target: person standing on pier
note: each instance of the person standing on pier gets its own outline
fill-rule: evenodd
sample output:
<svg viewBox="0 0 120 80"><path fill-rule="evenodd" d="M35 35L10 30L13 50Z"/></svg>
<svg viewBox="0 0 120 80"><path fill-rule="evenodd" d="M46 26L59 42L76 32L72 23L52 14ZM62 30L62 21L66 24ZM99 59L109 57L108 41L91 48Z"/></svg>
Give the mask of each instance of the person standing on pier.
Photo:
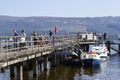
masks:
<svg viewBox="0 0 120 80"><path fill-rule="evenodd" d="M105 32L103 35L104 42L106 39L107 33Z"/></svg>
<svg viewBox="0 0 120 80"><path fill-rule="evenodd" d="M18 48L17 47L18 35L17 31L15 29L13 30L14 36L13 38L14 42L14 48Z"/></svg>
<svg viewBox="0 0 120 80"><path fill-rule="evenodd" d="M33 36L34 46L38 45L38 39L39 41L38 35L39 34L35 31L34 30Z"/></svg>
<svg viewBox="0 0 120 80"><path fill-rule="evenodd" d="M49 34L50 38L51 37L53 33L52 32L50 29Z"/></svg>
<svg viewBox="0 0 120 80"><path fill-rule="evenodd" d="M49 33L50 45L52 44L52 38L53 32L50 30L49 29ZM53 37L53 45L54 43L54 35Z"/></svg>
<svg viewBox="0 0 120 80"><path fill-rule="evenodd" d="M26 44L26 34L24 29L23 28L21 38L20 37L21 44L20 42L20 47L24 47Z"/></svg>

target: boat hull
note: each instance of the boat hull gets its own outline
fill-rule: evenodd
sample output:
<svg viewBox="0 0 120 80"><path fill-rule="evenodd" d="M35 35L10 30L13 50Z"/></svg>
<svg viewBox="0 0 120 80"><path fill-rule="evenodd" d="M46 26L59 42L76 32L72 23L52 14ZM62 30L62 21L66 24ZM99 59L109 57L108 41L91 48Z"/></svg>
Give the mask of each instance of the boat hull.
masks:
<svg viewBox="0 0 120 80"><path fill-rule="evenodd" d="M91 66L99 66L101 62L101 60L97 59L83 59L83 65L84 67Z"/></svg>
<svg viewBox="0 0 120 80"><path fill-rule="evenodd" d="M102 44L98 46L93 46L92 48L92 52L96 52L98 55L99 53L99 55L101 59L104 58L108 58L109 51L108 50L106 46L105 47L105 43Z"/></svg>

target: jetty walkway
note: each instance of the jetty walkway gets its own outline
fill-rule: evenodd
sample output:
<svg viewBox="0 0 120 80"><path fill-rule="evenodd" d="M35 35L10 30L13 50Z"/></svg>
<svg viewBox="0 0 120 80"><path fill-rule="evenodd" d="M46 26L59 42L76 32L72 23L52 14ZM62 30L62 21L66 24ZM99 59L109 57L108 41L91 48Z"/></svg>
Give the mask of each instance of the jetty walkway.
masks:
<svg viewBox="0 0 120 80"><path fill-rule="evenodd" d="M55 51L59 51L62 50L63 52L67 49L69 53L69 49L70 49L74 46L79 44L80 45L84 45L83 49L86 51L87 49L88 51L88 45L93 44L94 44L99 41L98 37L96 35L92 34L85 34L81 36L83 37L79 37L79 35L55 35L51 37L47 36L39 36L37 41L34 41L34 36L28 36L24 38L26 38L25 42L21 42L21 36L16 37L12 36L0 36L0 68L1 70L6 67L10 67L10 76L11 76L15 75L14 71L14 67L17 66L17 76L18 80L22 80L23 78L23 68L24 66L28 67L28 65L26 65L32 61L34 66L33 69L33 74L35 77L38 73L38 63L43 57L44 63L44 68L47 69L47 65L48 59L49 58L51 54L55 53ZM17 40L17 42L14 42L15 37ZM20 44L23 43L25 44Z"/></svg>

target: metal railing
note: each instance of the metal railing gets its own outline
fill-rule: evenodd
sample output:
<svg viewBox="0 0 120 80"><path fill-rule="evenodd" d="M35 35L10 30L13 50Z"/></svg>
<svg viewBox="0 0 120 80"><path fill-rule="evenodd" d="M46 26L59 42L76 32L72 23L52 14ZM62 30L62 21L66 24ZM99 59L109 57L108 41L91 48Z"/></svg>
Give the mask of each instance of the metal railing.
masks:
<svg viewBox="0 0 120 80"><path fill-rule="evenodd" d="M18 37L12 36L0 36L0 62L1 60L4 61L11 59L18 58L21 56L29 55L39 52L44 51L42 52L46 51L50 51L56 49L63 48L74 43L75 41L76 43L77 36L73 35L75 36L71 35L69 36L61 35L55 35L50 37L48 36L37 36L38 39L37 40L33 39L36 37L32 36L27 36L25 37L25 41L23 41L21 40L22 36L16 36Z"/></svg>
<svg viewBox="0 0 120 80"><path fill-rule="evenodd" d="M61 35L55 35L50 37L48 36L38 36L38 39L36 40L35 41L34 36L28 36L24 37L25 39L25 41L23 41L21 40L22 36L16 36L18 37L12 36L0 36L0 53L5 53L17 51L32 49L38 47L36 48L45 47L46 49L50 47L52 48L59 47L63 45L68 45L68 44L76 42L77 38L78 37L74 35L73 37L73 35L69 36Z"/></svg>
<svg viewBox="0 0 120 80"><path fill-rule="evenodd" d="M27 36L25 37L25 41L23 41L21 40L22 36L16 36L18 37L12 36L0 36L0 53L5 53L19 51L23 50L34 49L36 48L41 49L41 47L44 47L46 49L51 48L55 49L54 48L64 47L68 45L72 45L73 44L82 41L80 42L85 41L99 41L99 39L96 35L95 37L96 37L95 39L93 35L89 36L91 35L88 36L87 34L86 39L82 38L80 38L76 35L55 35L53 36L38 36L38 39L36 40L34 40L34 36ZM118 39L116 35L112 36L108 35L110 36L107 36L107 40L110 40L114 38L112 37L116 37L113 39ZM17 39L17 41L14 40Z"/></svg>

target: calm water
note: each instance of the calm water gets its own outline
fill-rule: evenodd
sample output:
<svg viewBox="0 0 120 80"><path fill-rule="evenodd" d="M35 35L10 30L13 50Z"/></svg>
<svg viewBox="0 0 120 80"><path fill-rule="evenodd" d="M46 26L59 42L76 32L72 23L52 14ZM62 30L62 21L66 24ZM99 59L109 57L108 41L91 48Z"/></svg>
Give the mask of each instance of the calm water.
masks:
<svg viewBox="0 0 120 80"><path fill-rule="evenodd" d="M30 71L24 71L24 79L22 80L120 80L120 56L118 55L114 55L110 56L108 60L106 62L102 62L100 67L89 67L85 68L81 67L72 67L63 65L50 68L48 65L48 69L49 67L48 71L44 71L43 68L42 66L42 68L40 72L39 71L39 76L35 78L35 77L32 76L32 70ZM9 69L6 69L4 73L0 73L0 80L16 80L16 78L10 78L9 75ZM50 61L48 64L50 65ZM112 52L116 53L113 51L112 51ZM43 65L44 64L40 65L43 66Z"/></svg>

